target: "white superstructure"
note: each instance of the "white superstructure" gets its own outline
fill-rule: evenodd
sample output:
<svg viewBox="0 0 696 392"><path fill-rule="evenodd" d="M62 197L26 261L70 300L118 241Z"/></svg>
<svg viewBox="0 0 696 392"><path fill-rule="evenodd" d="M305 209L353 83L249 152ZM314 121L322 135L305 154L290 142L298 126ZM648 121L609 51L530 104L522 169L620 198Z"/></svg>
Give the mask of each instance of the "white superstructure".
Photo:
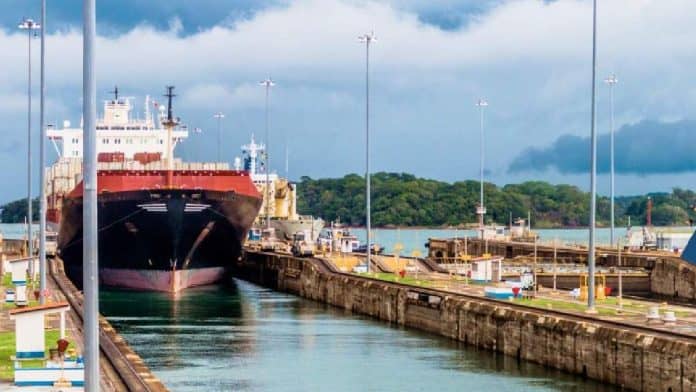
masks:
<svg viewBox="0 0 696 392"><path fill-rule="evenodd" d="M131 103L132 97L119 98L116 90L114 99L105 101L103 116L97 122L97 153L123 153L125 160L135 160L135 154L140 153L160 154L162 160L168 159L170 150L168 146L167 129L161 127L161 122L165 117L166 108L150 101L148 96L145 100L144 119L132 118L133 107ZM83 155L82 146L83 131L81 123L79 127L71 127L70 121L64 121L62 129L48 128L47 133L50 140L61 145L55 144L56 149L61 158L81 159ZM180 126L172 130L172 151L177 144L188 137L188 129L184 126ZM153 121L153 116L150 111L151 103L157 109L155 117L158 121Z"/></svg>
<svg viewBox="0 0 696 392"><path fill-rule="evenodd" d="M280 212L292 208L292 212L287 212L283 215L295 214L294 202L291 206L277 205L287 201L285 195L280 188L288 186L287 180L283 180L281 185L279 182L279 176L275 173L268 173L269 183L269 187L268 198L273 200L267 210L266 185L266 172L267 168L261 164L261 155L265 153L266 149L266 145L256 143L253 133L250 143L242 146L241 149L245 156L244 159L243 169L249 172L252 181L261 195L263 195L263 202L257 220L265 220L266 210L272 218L278 216ZM239 162L239 159L234 160Z"/></svg>
<svg viewBox="0 0 696 392"><path fill-rule="evenodd" d="M243 161L243 169L249 172L251 178L259 193L264 196L261 208L256 222L264 222L266 215L266 210L271 217L270 224L278 232L276 236L282 239L290 240L296 232L310 232L315 242L325 224L321 218L315 218L311 216L302 216L297 213L297 184L290 183L288 179L279 177L276 173L269 173L269 188L268 197L270 204L267 210L266 185L266 172L267 168L262 165L262 156L266 151L266 146L256 142L253 133L250 143L241 147L244 156ZM239 170L242 166L242 159L238 157L235 161L235 167Z"/></svg>

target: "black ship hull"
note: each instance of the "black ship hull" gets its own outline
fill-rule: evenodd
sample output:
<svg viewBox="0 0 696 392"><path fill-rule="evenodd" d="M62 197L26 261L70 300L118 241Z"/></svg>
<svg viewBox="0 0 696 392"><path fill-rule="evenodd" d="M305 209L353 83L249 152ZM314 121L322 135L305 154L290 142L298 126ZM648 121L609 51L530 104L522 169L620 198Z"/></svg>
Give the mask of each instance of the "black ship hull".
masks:
<svg viewBox="0 0 696 392"><path fill-rule="evenodd" d="M261 198L231 192L196 190L158 190L101 192L98 197L99 279L102 284L133 289L176 292L187 287L213 283L221 279L240 256L243 242L261 206ZM58 245L68 276L81 287L83 258L82 247L83 203L81 198L67 198L63 206Z"/></svg>

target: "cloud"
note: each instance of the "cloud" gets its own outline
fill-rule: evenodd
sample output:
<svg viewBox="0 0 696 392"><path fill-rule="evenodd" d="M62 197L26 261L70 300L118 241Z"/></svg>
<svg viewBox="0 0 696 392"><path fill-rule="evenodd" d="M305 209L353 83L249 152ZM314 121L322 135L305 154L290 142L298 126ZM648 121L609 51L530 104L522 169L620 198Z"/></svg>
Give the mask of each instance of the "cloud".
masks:
<svg viewBox="0 0 696 392"><path fill-rule="evenodd" d="M284 4L285 0L239 0L231 1L209 0L147 0L121 0L117 2L111 1L96 1L96 10L98 21L98 33L102 35L117 36L134 28L139 25L146 24L163 31L169 30L172 19L180 19L182 28L182 35L194 34L213 25L241 19L251 18L256 13L267 8ZM65 30L75 26L82 26L82 0L62 0L58 2L48 2L47 11L50 32ZM19 6L13 7L4 3L3 11L0 15L0 26L4 26L6 30L14 31L19 20L24 16L33 16L37 19L40 12L40 2L15 1Z"/></svg>
<svg viewBox="0 0 696 392"><path fill-rule="evenodd" d="M486 113L486 167L491 169L490 180L500 183L529 178L506 170L514 158L525 148L554 143L560 129L572 137L585 136L589 120L591 0L428 1L310 0L251 2L156 0L148 2L125 0L122 15L105 2L100 9L96 75L100 100L117 83L124 94L138 97L138 111L145 93L159 100L165 84L177 85L176 113L189 125L214 130L213 112L225 112L225 155L230 160L252 133L263 130L263 90L255 83L269 75L278 82L272 93L271 153L282 157L287 142L292 152L290 165L298 176L325 177L363 171L364 137L364 48L356 40L357 35L374 29L379 40L371 49L371 128L374 169L412 172L420 176L452 180L478 177L478 118L474 101L483 95L490 103ZM599 76L616 71L621 83L616 87L617 124L638 123L646 119L677 120L696 117L696 90L688 84L696 58L694 46L696 2L689 0L619 0L599 3ZM48 121L79 123L80 111L82 49L79 10L74 17L51 31L47 39ZM3 60L0 64L0 116L3 120L3 138L24 142L26 74L26 36L12 27L0 32ZM186 141L176 151L189 160L209 160L216 150L215 132L205 132ZM25 184L0 170L0 182L14 185L0 192L0 201L17 196ZM608 90L599 88L600 129L606 129ZM70 6L57 9L49 4L49 19L56 26ZM0 153L0 168L9 166L22 154ZM36 93L39 73L34 75Z"/></svg>
<svg viewBox="0 0 696 392"><path fill-rule="evenodd" d="M670 123L644 121L637 124L624 126L615 133L615 173L640 175L696 172L696 156L692 147L696 144L696 121L681 121ZM553 168L564 174L588 173L590 169L590 138L571 135L562 135L550 146L543 148L531 147L519 154L509 166L509 171L515 173L527 171L543 171ZM610 172L610 135L603 134L598 137L598 173L606 173Z"/></svg>

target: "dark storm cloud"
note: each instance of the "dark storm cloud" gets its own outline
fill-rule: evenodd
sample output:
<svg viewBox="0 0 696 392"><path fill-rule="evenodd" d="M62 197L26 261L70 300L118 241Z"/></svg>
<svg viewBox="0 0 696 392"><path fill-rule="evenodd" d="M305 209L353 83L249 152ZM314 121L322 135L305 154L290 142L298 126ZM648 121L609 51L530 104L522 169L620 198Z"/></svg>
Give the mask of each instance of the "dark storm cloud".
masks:
<svg viewBox="0 0 696 392"><path fill-rule="evenodd" d="M181 20L181 35L189 35L221 23L232 23L236 21L250 18L258 12L271 7L281 7L287 4L287 0L237 0L233 1L219 0L122 0L118 1L103 1L97 2L98 33L104 35L116 35L130 30L139 25L146 24L160 30L168 30L173 19ZM394 8L415 13L421 22L438 27L443 30L456 30L466 25L474 16L482 15L503 2L503 0L449 0L429 1L412 0L407 2L395 1L391 3ZM47 14L50 31L62 30L71 27L80 27L82 22L82 0L61 0L60 6L48 3ZM23 0L10 0L4 7L5 12L0 13L0 26L8 31L15 30L18 22L24 17L39 18L39 2L27 2Z"/></svg>
<svg viewBox="0 0 696 392"><path fill-rule="evenodd" d="M222 22L231 22L252 17L255 13L266 8L282 4L281 0L237 0L233 1L211 0L122 0L118 1L97 1L98 33L110 35L126 32L139 25L146 24L160 30L168 30L171 20L180 19L183 35L193 34L202 29L209 28ZM61 30L71 27L80 27L82 23L82 0L62 0L58 3L49 1L47 5L47 18L50 31ZM0 26L9 31L15 30L18 22L24 17L39 18L40 6L38 1L31 2L16 0L9 0L8 4L3 4L3 11L0 15Z"/></svg>
<svg viewBox="0 0 696 392"><path fill-rule="evenodd" d="M651 121L644 121L637 124L622 127L615 133L615 167L617 173L644 175L653 174L696 172L696 121L682 121L671 123L666 123ZM543 171L553 168L564 174L587 173L590 166L590 138L571 135L563 135L548 147L531 147L519 154L509 166L508 171L514 173L529 171ZM609 163L610 141L609 134L605 133L598 137L598 173L609 173Z"/></svg>

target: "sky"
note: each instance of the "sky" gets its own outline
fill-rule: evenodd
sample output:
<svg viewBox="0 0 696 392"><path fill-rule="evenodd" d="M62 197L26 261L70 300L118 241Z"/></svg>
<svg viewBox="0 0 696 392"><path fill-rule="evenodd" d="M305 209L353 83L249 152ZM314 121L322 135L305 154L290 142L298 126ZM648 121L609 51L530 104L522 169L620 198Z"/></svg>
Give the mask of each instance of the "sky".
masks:
<svg viewBox="0 0 696 392"><path fill-rule="evenodd" d="M202 128L177 148L177 154L186 160L209 161L215 157L217 136L214 112L224 112L222 144L224 158L231 163L252 134L264 141L264 90L257 82L271 76L276 83L270 94L270 145L272 169L284 175L287 150L289 177L336 177L365 171L365 48L356 37L373 30L378 40L370 48L371 170L405 172L451 182L479 177L480 114L475 104L483 96L489 103L484 112L485 179L500 185L529 180L543 180L589 188L592 7L591 0L382 0L300 0L250 1L123 0L97 2L97 87L100 103L117 84L123 95L135 97L136 108L141 111L146 93L159 98L168 84L176 85L175 113L189 126ZM614 72L619 82L614 88L617 194L626 195L691 187L696 177L696 158L690 147L696 145L696 89L692 71L696 58L695 2L691 0L613 0L600 2L598 12L597 84L598 188L603 195L609 191L610 90L602 80ZM22 197L26 194L27 35L16 28L22 17L39 17L39 0L3 0L0 16L0 117L0 168L0 203ZM81 0L48 1L46 53L46 118L48 123L79 122L81 110ZM38 124L38 39L32 40L34 124ZM38 126L33 127L34 143L38 139ZM34 169L39 161L34 144ZM57 157L48 144L50 160ZM32 181L38 189L37 170Z"/></svg>

